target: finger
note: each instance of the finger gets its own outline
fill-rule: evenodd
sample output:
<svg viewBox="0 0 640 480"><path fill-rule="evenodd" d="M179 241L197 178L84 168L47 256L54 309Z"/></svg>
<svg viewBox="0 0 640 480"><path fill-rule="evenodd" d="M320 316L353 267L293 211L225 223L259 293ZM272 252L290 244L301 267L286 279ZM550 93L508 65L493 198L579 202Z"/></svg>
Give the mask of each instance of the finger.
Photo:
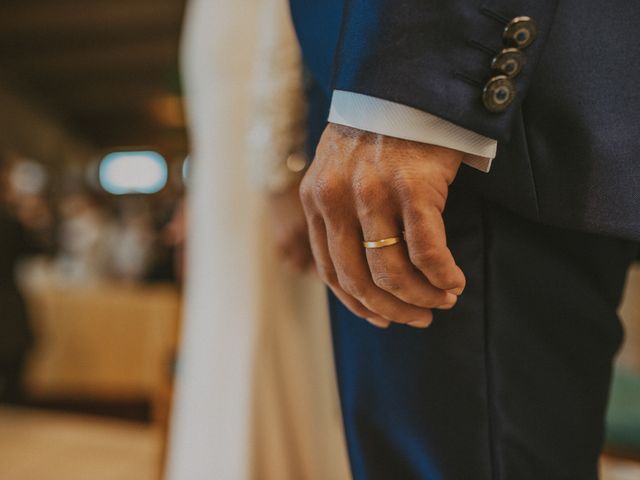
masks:
<svg viewBox="0 0 640 480"><path fill-rule="evenodd" d="M307 217L310 244L315 263L316 270L323 281L328 285L339 300L352 312L356 315L380 327L385 328L388 326L389 322L364 306L361 302L346 293L341 287L338 281L336 272L330 256L327 244L327 235L324 221L320 215L313 212L308 212Z"/></svg>
<svg viewBox="0 0 640 480"><path fill-rule="evenodd" d="M431 322L412 322L406 325L416 328L424 329L429 327L431 324Z"/></svg>
<svg viewBox="0 0 640 480"><path fill-rule="evenodd" d="M339 287L333 286L329 286L329 287L337 298L352 312L368 321L370 323L380 328L388 328L391 322L388 320L378 316L371 312L367 315L364 316L357 312L362 309L367 310L362 304Z"/></svg>
<svg viewBox="0 0 640 480"><path fill-rule="evenodd" d="M454 306L457 300L457 296L435 287L418 271L410 261L405 244L403 242L383 248L366 248L366 257L374 284L405 302L424 308L450 308ZM373 214L370 209L361 211L360 220L365 240L372 241L386 238L402 236L400 223L390 215L384 215L379 208Z"/></svg>
<svg viewBox="0 0 640 480"><path fill-rule="evenodd" d="M460 295L464 289L466 282L464 274L457 265L446 243L446 236L444 224L440 211L435 207L417 208L413 206L405 205L403 212L405 235L410 260L413 265L424 274L431 284L438 288Z"/></svg>
<svg viewBox="0 0 640 480"><path fill-rule="evenodd" d="M388 320L400 323L421 322L431 321L432 315L430 310L405 303L393 295L379 288L373 283L362 244L360 224L355 216L345 222L345 217L343 213L334 222L328 215L326 227L328 242L328 249L340 286L346 293L355 298L368 309L380 316Z"/></svg>

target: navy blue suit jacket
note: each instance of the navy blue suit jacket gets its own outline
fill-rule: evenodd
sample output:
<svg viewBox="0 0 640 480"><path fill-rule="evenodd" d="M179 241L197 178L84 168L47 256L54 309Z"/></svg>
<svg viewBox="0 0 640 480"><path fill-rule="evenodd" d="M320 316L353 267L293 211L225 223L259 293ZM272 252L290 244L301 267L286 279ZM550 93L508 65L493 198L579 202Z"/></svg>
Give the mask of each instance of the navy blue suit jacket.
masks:
<svg viewBox="0 0 640 480"><path fill-rule="evenodd" d="M640 1L634 0L507 0L486 2L481 0L291 0L293 16L307 67L326 95L334 88L386 99L423 110L466 128L498 140L498 153L489 175L463 167L458 180L482 191L487 198L540 222L640 240ZM491 75L491 53L502 49L502 20L526 15L534 19L539 30L536 41L526 49L527 64L516 79L517 99L504 113L490 113L481 102L483 84Z"/></svg>

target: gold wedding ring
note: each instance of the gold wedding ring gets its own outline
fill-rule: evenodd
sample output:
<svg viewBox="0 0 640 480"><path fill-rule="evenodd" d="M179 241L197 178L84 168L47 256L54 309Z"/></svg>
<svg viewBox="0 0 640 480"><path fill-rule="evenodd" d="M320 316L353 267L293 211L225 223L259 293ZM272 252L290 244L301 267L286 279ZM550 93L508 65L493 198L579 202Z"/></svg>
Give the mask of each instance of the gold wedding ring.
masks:
<svg viewBox="0 0 640 480"><path fill-rule="evenodd" d="M395 245L401 242L402 237L391 237L380 240L374 241L366 241L362 242L364 247L367 249L375 249L382 248L390 246Z"/></svg>

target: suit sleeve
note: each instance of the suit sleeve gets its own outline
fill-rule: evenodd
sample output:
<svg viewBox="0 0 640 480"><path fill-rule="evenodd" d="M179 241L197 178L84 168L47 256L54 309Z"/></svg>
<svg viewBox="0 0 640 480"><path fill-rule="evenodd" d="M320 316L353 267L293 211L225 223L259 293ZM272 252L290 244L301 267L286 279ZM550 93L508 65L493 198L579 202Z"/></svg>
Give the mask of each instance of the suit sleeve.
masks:
<svg viewBox="0 0 640 480"><path fill-rule="evenodd" d="M509 141L512 126L531 83L536 64L540 56L553 21L558 0L504 0L498 4L472 0L346 0L341 37L337 49L334 88L391 101L427 112L484 136L501 141ZM504 69L510 59L516 62L515 70Z"/></svg>
<svg viewBox="0 0 640 480"><path fill-rule="evenodd" d="M464 153L463 163L483 172L489 172L492 161L496 157L497 144L495 140L483 136L428 113L400 104L351 92L334 91L330 108L329 122L397 138L450 148Z"/></svg>

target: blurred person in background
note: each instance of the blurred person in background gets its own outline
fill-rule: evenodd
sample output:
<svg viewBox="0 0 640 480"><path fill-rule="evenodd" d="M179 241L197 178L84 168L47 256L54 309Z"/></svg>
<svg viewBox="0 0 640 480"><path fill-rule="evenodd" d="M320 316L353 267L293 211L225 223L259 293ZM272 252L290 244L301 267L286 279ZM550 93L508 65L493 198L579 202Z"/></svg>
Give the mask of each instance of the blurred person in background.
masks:
<svg viewBox="0 0 640 480"><path fill-rule="evenodd" d="M62 198L59 204L59 221L58 236L59 250L57 260L57 268L62 277L66 280L74 282L97 281L108 277L111 270L111 260L116 222L112 215L96 200L92 194L82 192L70 194Z"/></svg>
<svg viewBox="0 0 640 480"><path fill-rule="evenodd" d="M187 218L186 203L184 198L180 197L176 202L171 216L166 224L160 228L153 257L153 261L145 278L145 281L152 282L170 282L175 283L178 287L182 287L184 280L184 264L187 230Z"/></svg>
<svg viewBox="0 0 640 480"><path fill-rule="evenodd" d="M169 247L171 254L169 256L172 266L173 276L179 285L183 285L185 271L184 270L185 255L188 227L188 219L186 203L184 198L180 198L175 207L174 212L170 221L163 230L161 235L161 239L164 244Z"/></svg>
<svg viewBox="0 0 640 480"><path fill-rule="evenodd" d="M306 156L306 109L299 49L292 29L287 0L255 0L248 2L193 0L189 5L184 36L183 62L192 139L192 160L189 203L190 228L187 261L187 307L179 365L168 472L171 480L214 478L218 479L339 480L349 478L329 342L327 307L323 287L311 272L311 256L303 213L297 192Z"/></svg>
<svg viewBox="0 0 640 480"><path fill-rule="evenodd" d="M114 225L111 240L111 249L109 265L110 273L117 279L133 282L142 280L147 272L153 260L157 235L155 231L149 207L143 202L132 201L122 205L118 218Z"/></svg>
<svg viewBox="0 0 640 480"><path fill-rule="evenodd" d="M0 402L18 403L24 400L22 381L27 355L34 339L25 303L16 283L16 270L18 263L26 257L38 253L39 249L31 233L17 218L12 195L13 189L10 180L11 166L4 162L0 162L0 354Z"/></svg>

